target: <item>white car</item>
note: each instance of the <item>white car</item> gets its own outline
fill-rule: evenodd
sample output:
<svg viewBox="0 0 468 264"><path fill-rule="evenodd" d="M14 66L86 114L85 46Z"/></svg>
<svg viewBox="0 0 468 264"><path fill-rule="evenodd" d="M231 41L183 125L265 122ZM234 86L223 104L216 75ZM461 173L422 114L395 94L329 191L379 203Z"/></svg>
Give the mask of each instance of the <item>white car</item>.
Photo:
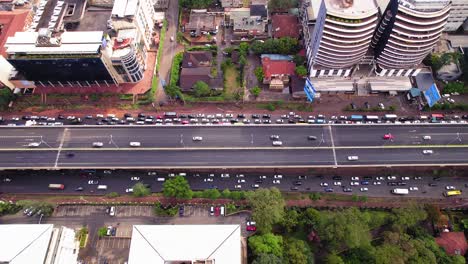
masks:
<svg viewBox="0 0 468 264"><path fill-rule="evenodd" d="M320 183L320 186L324 187L328 187L328 183Z"/></svg>
<svg viewBox="0 0 468 264"><path fill-rule="evenodd" d="M445 189L448 190L455 190L455 187L453 186L446 186Z"/></svg>
<svg viewBox="0 0 468 264"><path fill-rule="evenodd" d="M258 179L264 179L268 178L264 175L262 175L258 177L260 178Z"/></svg>
<svg viewBox="0 0 468 264"><path fill-rule="evenodd" d="M379 181L375 181L374 180L373 185L381 185L381 182Z"/></svg>
<svg viewBox="0 0 468 264"><path fill-rule="evenodd" d="M204 182L213 182L213 179L211 178L206 178L205 177Z"/></svg>
<svg viewBox="0 0 468 264"><path fill-rule="evenodd" d="M337 181L332 184L335 186L340 186L343 184L339 181Z"/></svg>
<svg viewBox="0 0 468 264"><path fill-rule="evenodd" d="M139 181L140 179L140 177L134 176L130 178L132 181Z"/></svg>
<svg viewBox="0 0 468 264"><path fill-rule="evenodd" d="M280 136L279 138L279 135L272 135L271 134L270 139L275 140L279 140Z"/></svg>
<svg viewBox="0 0 468 264"><path fill-rule="evenodd" d="M221 174L221 178L228 178L231 176L228 174Z"/></svg>
<svg viewBox="0 0 468 264"><path fill-rule="evenodd" d="M133 188L128 188L124 191L127 193L133 193Z"/></svg>
<svg viewBox="0 0 468 264"><path fill-rule="evenodd" d="M419 190L418 187L409 187L409 190L412 191L418 191Z"/></svg>
<svg viewBox="0 0 468 264"><path fill-rule="evenodd" d="M243 187L240 185L234 185L234 188L236 189L240 189Z"/></svg>
<svg viewBox="0 0 468 264"><path fill-rule="evenodd" d="M238 178L237 183L245 183L245 180L243 179L239 179Z"/></svg>
<svg viewBox="0 0 468 264"><path fill-rule="evenodd" d="M408 177L401 177L402 182L403 181L407 181L411 179Z"/></svg>
<svg viewBox="0 0 468 264"><path fill-rule="evenodd" d="M361 184L358 182L350 182L350 185L353 186L358 186Z"/></svg>
<svg viewBox="0 0 468 264"><path fill-rule="evenodd" d="M281 183L280 180L273 180L273 184L280 184Z"/></svg>
<svg viewBox="0 0 468 264"><path fill-rule="evenodd" d="M424 150L421 152L425 155L429 155L433 154L433 150Z"/></svg>
<svg viewBox="0 0 468 264"><path fill-rule="evenodd" d="M131 142L129 143L130 147L140 147L141 145L141 143L139 142Z"/></svg>
<svg viewBox="0 0 468 264"><path fill-rule="evenodd" d="M94 142L93 141L92 146L98 148L103 147L104 143L103 145L103 142Z"/></svg>
<svg viewBox="0 0 468 264"><path fill-rule="evenodd" d="M42 142L32 142L28 144L28 147L33 148L39 147L41 143Z"/></svg>
<svg viewBox="0 0 468 264"><path fill-rule="evenodd" d="M357 156L348 156L348 161L355 161L359 159L359 157Z"/></svg>
<svg viewBox="0 0 468 264"><path fill-rule="evenodd" d="M351 180L354 181L359 181L359 177L352 177Z"/></svg>
<svg viewBox="0 0 468 264"><path fill-rule="evenodd" d="M376 180L381 181L381 180L385 180L386 179L382 176L378 176L380 177L376 177Z"/></svg>
<svg viewBox="0 0 468 264"><path fill-rule="evenodd" d="M272 142L273 146L282 146L282 141L274 141Z"/></svg>
<svg viewBox="0 0 468 264"><path fill-rule="evenodd" d="M169 172L168 177L174 177L177 175L174 173L170 173Z"/></svg>
<svg viewBox="0 0 468 264"><path fill-rule="evenodd" d="M98 184L98 181L96 180L89 180L88 183L89 185Z"/></svg>
<svg viewBox="0 0 468 264"><path fill-rule="evenodd" d="M236 177L239 178L244 178L244 175L242 174L237 174Z"/></svg>
<svg viewBox="0 0 468 264"><path fill-rule="evenodd" d="M368 190L368 188L367 187L364 187L360 188L360 191L363 192L367 192Z"/></svg>
<svg viewBox="0 0 468 264"><path fill-rule="evenodd" d="M193 141L201 141L204 139L200 136L194 136L193 139Z"/></svg>
<svg viewBox="0 0 468 264"><path fill-rule="evenodd" d="M423 136L423 140L431 140L431 136L427 135L425 136Z"/></svg>
<svg viewBox="0 0 468 264"><path fill-rule="evenodd" d="M396 176L387 176L387 179L390 180L396 180Z"/></svg>
<svg viewBox="0 0 468 264"><path fill-rule="evenodd" d="M274 178L277 179L281 179L284 177L281 175L274 175Z"/></svg>

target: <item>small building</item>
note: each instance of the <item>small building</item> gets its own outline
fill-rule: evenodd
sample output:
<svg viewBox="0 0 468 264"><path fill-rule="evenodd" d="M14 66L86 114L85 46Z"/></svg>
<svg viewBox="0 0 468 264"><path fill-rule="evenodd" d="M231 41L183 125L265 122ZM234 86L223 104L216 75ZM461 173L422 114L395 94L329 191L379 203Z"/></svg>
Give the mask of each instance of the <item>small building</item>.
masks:
<svg viewBox="0 0 468 264"><path fill-rule="evenodd" d="M168 9L169 5L169 1L171 0L155 0L154 6L156 10L164 10Z"/></svg>
<svg viewBox="0 0 468 264"><path fill-rule="evenodd" d="M194 85L198 81L203 81L209 84L212 78L211 73L212 60L213 58L212 53L208 51L188 51L190 52L185 52L183 57L180 76L180 88L184 91L191 91Z"/></svg>
<svg viewBox="0 0 468 264"><path fill-rule="evenodd" d="M272 34L273 38L276 38L289 37L298 39L300 35L298 20L297 16L293 15L283 14L276 14L271 16L272 24Z"/></svg>
<svg viewBox="0 0 468 264"><path fill-rule="evenodd" d="M445 81L452 81L456 80L461 77L462 73L463 73L460 67L457 63L452 62L451 64L445 65L436 72L436 75L437 79Z"/></svg>
<svg viewBox="0 0 468 264"><path fill-rule="evenodd" d="M190 51L184 53L182 64L182 68L190 68L205 67L209 67L212 65L212 61L213 57L211 52L207 51Z"/></svg>
<svg viewBox="0 0 468 264"><path fill-rule="evenodd" d="M463 256L467 253L468 246L464 232L442 232L440 236L435 238L436 243L445 250L448 255L458 255Z"/></svg>
<svg viewBox="0 0 468 264"><path fill-rule="evenodd" d="M206 264L222 263L237 264L243 263L242 258L241 225L134 225L131 240L128 264L146 264L150 259L152 264L183 263Z"/></svg>
<svg viewBox="0 0 468 264"><path fill-rule="evenodd" d="M230 23L233 27L233 31L234 35L239 36L267 36L268 15L267 8L263 5L251 5L250 8L236 8L230 9L228 13L230 18Z"/></svg>
<svg viewBox="0 0 468 264"><path fill-rule="evenodd" d="M243 5L243 0L220 0L222 8L235 8L242 7Z"/></svg>
<svg viewBox="0 0 468 264"><path fill-rule="evenodd" d="M190 32L192 37L197 37L203 34L216 34L218 28L216 24L216 18L214 14L208 13L206 9L204 10L192 10L190 14L190 19L189 23L185 25L185 30Z"/></svg>
<svg viewBox="0 0 468 264"><path fill-rule="evenodd" d="M416 86L421 92L426 100L427 104L431 107L438 102L441 98L440 94L431 72L422 72L415 76L414 78L414 82ZM421 104L422 106L422 101Z"/></svg>
<svg viewBox="0 0 468 264"><path fill-rule="evenodd" d="M264 74L264 78L263 83L270 85L270 89L278 90L282 90L285 85L289 85L289 77L295 75L295 63L291 61L283 60L272 60L268 57L264 57L262 60L262 65ZM284 85L280 88L280 81Z"/></svg>
<svg viewBox="0 0 468 264"><path fill-rule="evenodd" d="M306 98L306 94L304 90L305 84L305 79L301 77L294 75L292 77L291 75L290 93L293 98L296 99L304 99Z"/></svg>

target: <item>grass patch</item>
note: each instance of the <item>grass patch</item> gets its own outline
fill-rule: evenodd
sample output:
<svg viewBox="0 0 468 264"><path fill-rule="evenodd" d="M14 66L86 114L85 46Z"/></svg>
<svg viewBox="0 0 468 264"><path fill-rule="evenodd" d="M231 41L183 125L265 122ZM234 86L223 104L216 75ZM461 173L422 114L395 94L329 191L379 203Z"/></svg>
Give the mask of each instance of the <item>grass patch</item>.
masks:
<svg viewBox="0 0 468 264"><path fill-rule="evenodd" d="M120 101L121 100L128 101L132 101L133 99L133 95L131 94L123 94L119 96Z"/></svg>
<svg viewBox="0 0 468 264"><path fill-rule="evenodd" d="M304 112L312 112L313 108L311 104L307 103L284 103L284 101L280 100L278 101L267 103L259 103L255 106L259 109L265 109L270 111L281 110L299 111Z"/></svg>
<svg viewBox="0 0 468 264"><path fill-rule="evenodd" d="M224 89L225 99L228 100L232 98L238 100L242 99L241 94L242 96L243 92L242 87L240 87L239 78L239 73L237 69L236 69L234 65L231 65L224 67Z"/></svg>
<svg viewBox="0 0 468 264"><path fill-rule="evenodd" d="M165 207L160 204L162 203L156 203L154 207L154 213L158 216L166 216L171 217L176 216L178 212L178 208L173 206L169 206Z"/></svg>
<svg viewBox="0 0 468 264"><path fill-rule="evenodd" d="M82 227L76 234L77 237L80 243L80 248L82 248L86 247L86 244L88 236L88 228L84 227Z"/></svg>
<svg viewBox="0 0 468 264"><path fill-rule="evenodd" d="M206 101L214 102L218 102L225 101L225 97L222 95L217 96L199 97L195 97L189 94L184 94L184 98L185 102L208 102Z"/></svg>

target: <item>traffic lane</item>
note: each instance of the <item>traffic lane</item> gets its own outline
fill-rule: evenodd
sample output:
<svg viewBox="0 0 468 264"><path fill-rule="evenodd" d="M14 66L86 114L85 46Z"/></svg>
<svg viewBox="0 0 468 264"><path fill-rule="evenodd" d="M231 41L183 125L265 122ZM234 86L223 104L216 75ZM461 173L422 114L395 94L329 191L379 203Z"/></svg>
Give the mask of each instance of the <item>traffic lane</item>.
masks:
<svg viewBox="0 0 468 264"><path fill-rule="evenodd" d="M457 147L451 148L448 147L444 148L427 148L433 151L433 154L429 155L423 155L423 148L366 148L344 149L336 149L336 153L338 165L347 165L382 164L433 164L437 165L444 164L451 164L468 163L468 148ZM349 156L358 156L358 160L352 161L347 160Z"/></svg>
<svg viewBox="0 0 468 264"><path fill-rule="evenodd" d="M272 166L299 165L329 165L333 164L333 157L332 150L328 149L308 150L282 149L281 148L269 150L181 150L167 150L163 151L145 150L134 151L130 150L108 151L110 150L94 151L75 151L72 158L66 156L66 153L62 152L59 158L58 167L123 167L168 167L175 166L180 167L203 166L256 166L260 167L265 165Z"/></svg>
<svg viewBox="0 0 468 264"><path fill-rule="evenodd" d="M93 142L101 142L107 147L125 147L129 145L129 142L135 141L139 142L145 147L195 147L199 146L210 147L223 147L272 146L270 135L278 135L285 146L330 146L330 137L328 129L324 127L293 127L289 126L285 127L244 127L240 126L226 127L191 126L189 127L139 127L117 128L75 128L68 130L69 135L66 138L63 145L65 147L90 147ZM192 141L195 136L203 137L203 141ZM315 136L318 140L308 140L308 136Z"/></svg>
<svg viewBox="0 0 468 264"><path fill-rule="evenodd" d="M63 128L59 129L35 128L29 127L27 128L2 128L0 134L0 148L27 148L29 143L41 143L40 147L46 148L51 147L58 147L64 130Z"/></svg>
<svg viewBox="0 0 468 264"><path fill-rule="evenodd" d="M7 168L13 167L18 168L29 168L54 167L57 155L57 151L39 150L33 151L0 151L0 167Z"/></svg>
<svg viewBox="0 0 468 264"><path fill-rule="evenodd" d="M468 143L468 126L433 126L435 125L421 126L406 125L398 126L393 125L391 126L382 125L370 126L356 126L332 126L335 146L369 146L392 145L434 144L444 145L449 144L464 144ZM383 139L385 134L391 134L394 138L390 140ZM431 136L431 140L423 140L423 136Z"/></svg>

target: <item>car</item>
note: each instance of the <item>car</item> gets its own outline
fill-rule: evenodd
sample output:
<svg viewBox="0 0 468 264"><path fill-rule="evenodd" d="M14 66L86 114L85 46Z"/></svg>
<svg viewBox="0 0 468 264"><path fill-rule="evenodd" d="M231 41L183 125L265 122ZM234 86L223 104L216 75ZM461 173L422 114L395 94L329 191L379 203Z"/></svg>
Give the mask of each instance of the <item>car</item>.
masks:
<svg viewBox="0 0 468 264"><path fill-rule="evenodd" d="M234 185L234 188L236 189L240 189L243 187L240 185Z"/></svg>
<svg viewBox="0 0 468 264"><path fill-rule="evenodd" d="M454 190L457 189L453 186L446 186L445 189L448 190Z"/></svg>
<svg viewBox="0 0 468 264"><path fill-rule="evenodd" d="M204 182L213 182L213 179L211 178L206 178L205 177Z"/></svg>
<svg viewBox="0 0 468 264"><path fill-rule="evenodd" d="M310 140L317 140L317 137L315 136L308 136L307 139Z"/></svg>
<svg viewBox="0 0 468 264"><path fill-rule="evenodd" d="M353 176L355 177L351 177L351 180L354 181L359 181L359 177Z"/></svg>
<svg viewBox="0 0 468 264"><path fill-rule="evenodd" d="M292 191L296 191L300 189L296 186L293 186L289 189Z"/></svg>
<svg viewBox="0 0 468 264"><path fill-rule="evenodd" d="M259 188L260 187L259 184L252 184L251 187L255 189Z"/></svg>
<svg viewBox="0 0 468 264"><path fill-rule="evenodd" d="M257 114L253 114L252 113L251 118L255 119L259 119L260 117L261 116Z"/></svg>
<svg viewBox="0 0 468 264"><path fill-rule="evenodd" d="M85 189L82 187L79 187L75 188L75 191L82 191Z"/></svg>
<svg viewBox="0 0 468 264"><path fill-rule="evenodd" d="M405 182L397 182L397 185L400 186L405 186L408 184Z"/></svg>
<svg viewBox="0 0 468 264"><path fill-rule="evenodd" d="M332 184L335 186L340 186L343 184L339 181L336 181Z"/></svg>
<svg viewBox="0 0 468 264"><path fill-rule="evenodd" d="M409 187L409 190L412 191L418 191L419 190L418 187Z"/></svg>
<svg viewBox="0 0 468 264"><path fill-rule="evenodd" d="M415 175L414 180L422 180L422 177L420 176L416 176Z"/></svg>
<svg viewBox="0 0 468 264"><path fill-rule="evenodd" d="M337 181L341 181L342 179L342 177L340 176L333 176L332 179Z"/></svg>
<svg viewBox="0 0 468 264"><path fill-rule="evenodd" d="M441 181L441 177L433 177L433 180L436 181Z"/></svg>
<svg viewBox="0 0 468 264"><path fill-rule="evenodd" d="M390 186L396 186L397 184L397 182L387 182L387 185Z"/></svg>
<svg viewBox="0 0 468 264"><path fill-rule="evenodd" d="M387 176L387 180L395 180L398 178L395 176Z"/></svg>
<svg viewBox="0 0 468 264"><path fill-rule="evenodd" d="M278 135L271 135L270 138L272 140L279 140L280 136Z"/></svg>
<svg viewBox="0 0 468 264"><path fill-rule="evenodd" d="M272 144L274 146L282 146L282 141L273 141Z"/></svg>
<svg viewBox="0 0 468 264"><path fill-rule="evenodd" d="M359 159L358 156L348 156L348 161L355 161Z"/></svg>
<svg viewBox="0 0 468 264"><path fill-rule="evenodd" d="M140 177L136 176L134 176L130 178L132 182L133 181L139 181L140 179Z"/></svg>
<svg viewBox="0 0 468 264"><path fill-rule="evenodd" d="M3 182L11 182L12 181L11 178L5 178L4 177Z"/></svg>
<svg viewBox="0 0 468 264"><path fill-rule="evenodd" d="M307 176L303 175L299 175L298 178L299 180L303 180L307 179Z"/></svg>
<svg viewBox="0 0 468 264"><path fill-rule="evenodd" d="M212 206L209 208L209 212L210 216L213 216L214 214L214 207Z"/></svg>
<svg viewBox="0 0 468 264"><path fill-rule="evenodd" d="M282 124L285 122L281 119L277 119L275 122L278 124Z"/></svg>
<svg viewBox="0 0 468 264"><path fill-rule="evenodd" d="M350 182L350 185L353 186L359 186L360 184L360 183L356 181L354 181Z"/></svg>
<svg viewBox="0 0 468 264"><path fill-rule="evenodd" d="M263 180L259 179L254 181L256 182L254 183L261 184L263 183Z"/></svg>
<svg viewBox="0 0 468 264"><path fill-rule="evenodd" d="M326 188L323 190L326 192L334 192L334 189L330 187Z"/></svg>
<svg viewBox="0 0 468 264"><path fill-rule="evenodd" d="M129 143L130 147L140 147L141 145L141 143L139 142L131 142Z"/></svg>
<svg viewBox="0 0 468 264"><path fill-rule="evenodd" d="M71 158L75 156L75 154L73 153L66 153L66 157Z"/></svg>
<svg viewBox="0 0 468 264"><path fill-rule="evenodd" d="M230 175L226 173L222 173L224 174L221 174L221 178L229 178L230 176Z"/></svg>
<svg viewBox="0 0 468 264"><path fill-rule="evenodd" d="M133 188L126 188L125 192L128 193L133 193Z"/></svg>
<svg viewBox="0 0 468 264"><path fill-rule="evenodd" d="M384 135L383 138L383 139L388 140L394 139L394 136L392 134L388 133Z"/></svg>
<svg viewBox="0 0 468 264"><path fill-rule="evenodd" d="M375 181L374 180L373 185L381 185L381 182L379 181Z"/></svg>
<svg viewBox="0 0 468 264"><path fill-rule="evenodd" d="M352 188L348 187L343 187L343 192L352 192Z"/></svg>
<svg viewBox="0 0 468 264"><path fill-rule="evenodd" d="M153 176L157 175L157 172L148 172L147 175L149 176Z"/></svg>
<svg viewBox="0 0 468 264"><path fill-rule="evenodd" d="M428 186L432 187L436 187L437 185L437 183L429 183Z"/></svg>
<svg viewBox="0 0 468 264"><path fill-rule="evenodd" d="M273 180L273 184L281 184L281 181L279 180Z"/></svg>
<svg viewBox="0 0 468 264"><path fill-rule="evenodd" d="M180 207L179 205L179 210L178 210L180 218L181 217L185 216L184 215L184 206L182 205Z"/></svg>
<svg viewBox="0 0 468 264"><path fill-rule="evenodd" d="M427 135L425 135L424 137L423 135L423 140L431 140L431 136Z"/></svg>
<svg viewBox="0 0 468 264"><path fill-rule="evenodd" d="M276 175L275 173L274 178L275 179L282 179L283 177L283 175Z"/></svg>
<svg viewBox="0 0 468 264"><path fill-rule="evenodd" d="M246 230L249 231L256 231L256 223L253 221L247 221L246 224Z"/></svg>
<svg viewBox="0 0 468 264"><path fill-rule="evenodd" d="M360 188L360 191L363 192L367 192L368 190L368 188L367 187L364 187Z"/></svg>
<svg viewBox="0 0 468 264"><path fill-rule="evenodd" d="M244 178L244 175L242 174L236 174L236 178Z"/></svg>
<svg viewBox="0 0 468 264"><path fill-rule="evenodd" d="M104 143L103 145L103 142L93 142L92 145L93 147L98 148L103 147Z"/></svg>
<svg viewBox="0 0 468 264"><path fill-rule="evenodd" d="M433 154L433 150L426 150L428 149L424 150L421 152L425 155L429 155Z"/></svg>
<svg viewBox="0 0 468 264"><path fill-rule="evenodd" d="M239 179L238 178L237 183L245 183L246 182L245 179Z"/></svg>
<svg viewBox="0 0 468 264"><path fill-rule="evenodd" d="M88 183L90 185L97 185L98 184L98 180L89 180Z"/></svg>
<svg viewBox="0 0 468 264"><path fill-rule="evenodd" d="M266 175L263 175L259 176L259 179L265 179L268 177Z"/></svg>
<svg viewBox="0 0 468 264"><path fill-rule="evenodd" d="M369 182L367 181L361 181L361 185L369 185Z"/></svg>
<svg viewBox="0 0 468 264"><path fill-rule="evenodd" d="M401 177L402 182L403 181L407 181L411 179L408 177Z"/></svg>
<svg viewBox="0 0 468 264"><path fill-rule="evenodd" d="M41 143L42 142L32 142L28 144L28 147L33 148L39 147Z"/></svg>
<svg viewBox="0 0 468 264"><path fill-rule="evenodd" d="M380 176L376 177L377 182L378 181L382 181L385 180L385 177L381 176Z"/></svg>
<svg viewBox="0 0 468 264"><path fill-rule="evenodd" d="M328 183L323 182L319 184L321 185L320 186L324 187L328 187Z"/></svg>
<svg viewBox="0 0 468 264"><path fill-rule="evenodd" d="M200 136L195 136L191 139L193 139L193 141L201 141L204 139Z"/></svg>
<svg viewBox="0 0 468 264"><path fill-rule="evenodd" d="M297 186L302 185L302 181L296 181L292 184L297 185L299 185Z"/></svg>

